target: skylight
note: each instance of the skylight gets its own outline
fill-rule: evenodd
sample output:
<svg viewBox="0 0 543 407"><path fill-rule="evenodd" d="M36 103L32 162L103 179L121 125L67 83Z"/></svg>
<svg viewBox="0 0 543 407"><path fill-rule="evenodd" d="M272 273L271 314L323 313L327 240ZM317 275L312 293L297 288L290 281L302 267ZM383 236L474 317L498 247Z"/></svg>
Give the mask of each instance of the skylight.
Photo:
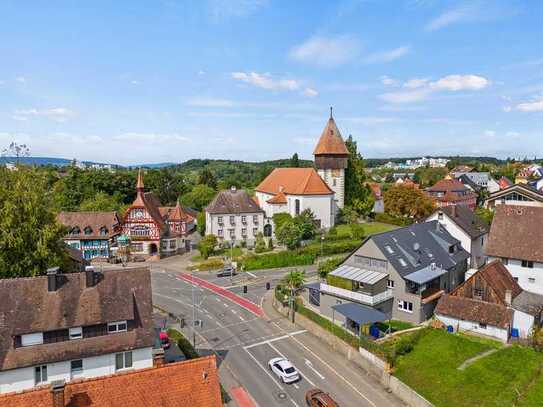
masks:
<svg viewBox="0 0 543 407"><path fill-rule="evenodd" d="M397 259L399 260L400 264L404 267L408 266L407 265L406 261L402 258Z"/></svg>
<svg viewBox="0 0 543 407"><path fill-rule="evenodd" d="M389 246L387 246L389 245L385 246L385 250L386 249L388 253L392 254L394 253L393 249Z"/></svg>

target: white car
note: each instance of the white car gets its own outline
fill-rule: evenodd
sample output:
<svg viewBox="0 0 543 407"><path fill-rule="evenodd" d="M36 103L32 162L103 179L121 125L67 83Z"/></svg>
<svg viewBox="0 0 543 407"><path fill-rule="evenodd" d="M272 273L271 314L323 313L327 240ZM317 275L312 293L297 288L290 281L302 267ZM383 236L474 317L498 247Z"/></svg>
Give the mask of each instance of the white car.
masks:
<svg viewBox="0 0 543 407"><path fill-rule="evenodd" d="M291 383L296 381L300 379L300 375L290 361L282 357L272 358L268 363L269 367L274 374L284 383Z"/></svg>

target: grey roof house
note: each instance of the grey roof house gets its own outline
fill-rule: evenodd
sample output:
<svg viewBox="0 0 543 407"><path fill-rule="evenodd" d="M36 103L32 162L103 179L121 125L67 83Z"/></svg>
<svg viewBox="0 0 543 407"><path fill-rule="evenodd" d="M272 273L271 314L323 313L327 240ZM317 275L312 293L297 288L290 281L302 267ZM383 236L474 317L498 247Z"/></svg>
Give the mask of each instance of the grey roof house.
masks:
<svg viewBox="0 0 543 407"><path fill-rule="evenodd" d="M463 282L469 255L462 247L459 240L455 239L437 220L414 225L367 237L358 248L336 269L329 273L325 282L308 286L305 300L314 307L318 307L320 313L358 334L362 325L371 324L379 320L373 309L381 313L380 320L391 319L401 320L418 324L432 316L437 300ZM357 305L349 307L350 315L342 311L341 304L352 303ZM359 310L355 321L351 317L355 308ZM359 315L366 315L365 319Z"/></svg>

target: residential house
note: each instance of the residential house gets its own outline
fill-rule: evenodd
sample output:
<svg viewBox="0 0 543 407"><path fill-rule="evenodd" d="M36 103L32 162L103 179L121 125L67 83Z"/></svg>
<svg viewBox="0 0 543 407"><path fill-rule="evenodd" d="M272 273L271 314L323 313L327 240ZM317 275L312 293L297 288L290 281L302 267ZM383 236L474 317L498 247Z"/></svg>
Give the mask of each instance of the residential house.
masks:
<svg viewBox="0 0 543 407"><path fill-rule="evenodd" d="M460 241L456 239L437 221L416 224L367 237L358 249L351 254L339 267L328 274L326 283L309 284L306 291L302 294L306 303L315 308L323 315L356 332L363 321L370 323L374 320L395 319L418 324L431 317L435 306L440 296L451 291L463 282L469 255L462 247ZM342 304L354 304L347 307Z"/></svg>
<svg viewBox="0 0 543 407"><path fill-rule="evenodd" d="M503 190L515 184L514 183L504 176L503 176L498 180L499 190ZM498 192L496 191L488 191L491 192Z"/></svg>
<svg viewBox="0 0 543 407"><path fill-rule="evenodd" d="M433 214L428 217L426 221L438 221L452 236L460 241L462 246L470 255L468 263L468 267L476 269L484 265L485 261L484 246L488 239L489 225L466 206L458 206L448 206L437 209Z"/></svg>
<svg viewBox="0 0 543 407"><path fill-rule="evenodd" d="M298 215L305 209L310 209L314 215L318 225L323 228L330 228L335 224L334 199L335 193L313 168L276 168L256 187L255 192L257 201L265 213L267 225L271 225L273 215L277 213L288 213L294 217ZM270 235L273 230L265 229L265 235Z"/></svg>
<svg viewBox="0 0 543 407"><path fill-rule="evenodd" d="M152 348L155 342L152 315L151 281L149 268L139 268L115 270L100 273L88 266L86 272L60 274L58 268L49 270L46 276L0 280L0 314L2 322L0 326L0 393L20 391L62 380L66 382L81 378L90 378L153 366Z"/></svg>
<svg viewBox="0 0 543 407"><path fill-rule="evenodd" d="M454 205L464 205L468 207L472 210L474 210L476 206L477 195L456 179L446 178L439 181L431 187L426 189L425 192L428 196L434 199L438 207L442 207Z"/></svg>
<svg viewBox="0 0 543 407"><path fill-rule="evenodd" d="M500 261L496 260L486 265L470 277L462 284L449 294L441 297L435 311L436 318L446 325L451 327L455 331L466 331L488 336L507 342L512 329L515 325L513 302L522 292L521 288ZM522 322L522 318L517 318L517 324ZM526 332L525 326L521 331Z"/></svg>
<svg viewBox="0 0 543 407"><path fill-rule="evenodd" d="M384 213L384 200L380 184L378 183L366 183L367 187L371 189L370 190L374 199L374 205L372 211L374 213Z"/></svg>
<svg viewBox="0 0 543 407"><path fill-rule="evenodd" d="M494 215L485 252L490 261L499 258L524 290L543 295L543 207L512 205L498 205Z"/></svg>
<svg viewBox="0 0 543 407"><path fill-rule="evenodd" d="M406 176L402 178L398 178L395 182L396 185L412 188L417 189L419 188L419 184L414 182L412 178L408 176Z"/></svg>
<svg viewBox="0 0 543 407"><path fill-rule="evenodd" d="M217 236L218 240L234 243L245 242L250 246L254 246L256 235L265 231L264 212L258 205L254 199L250 197L245 190L233 187L229 190L220 191L209 205L205 208L206 222L206 235L211 234ZM271 237L271 226L267 224L266 231L267 235Z"/></svg>
<svg viewBox="0 0 543 407"><path fill-rule="evenodd" d="M543 207L543 192L537 190L526 184L514 184L506 188L491 194L484 202L484 207L488 209L494 209L501 205L515 205L530 206Z"/></svg>
<svg viewBox="0 0 543 407"><path fill-rule="evenodd" d="M122 221L122 233L130 239L130 253L145 257L158 255L165 256L181 253L190 250L191 242L189 234L193 231L196 223L195 214L178 204L174 207L163 207L157 197L151 192L145 192L141 170L138 175L135 200L127 210Z"/></svg>
<svg viewBox="0 0 543 407"><path fill-rule="evenodd" d="M540 178L536 178L530 181L529 181L528 185L532 187L534 189L538 190L539 192L543 192L543 177L538 177Z"/></svg>
<svg viewBox="0 0 543 407"><path fill-rule="evenodd" d="M215 355L167 364L158 364L154 367L137 370L129 370L121 374L65 383L61 380L34 390L0 395L0 404L4 407L77 407L87 406L98 407L138 407L161 406L222 407L220 384Z"/></svg>
<svg viewBox="0 0 543 407"><path fill-rule="evenodd" d="M473 172L474 168L470 166L464 165L456 165L449 173L452 178L457 178L461 175L467 173Z"/></svg>
<svg viewBox="0 0 543 407"><path fill-rule="evenodd" d="M121 222L116 212L61 212L58 216L58 221L68 229L68 233L64 238L65 243L74 248L81 251L83 257L87 260L106 260L110 258L116 248L116 240L121 231Z"/></svg>

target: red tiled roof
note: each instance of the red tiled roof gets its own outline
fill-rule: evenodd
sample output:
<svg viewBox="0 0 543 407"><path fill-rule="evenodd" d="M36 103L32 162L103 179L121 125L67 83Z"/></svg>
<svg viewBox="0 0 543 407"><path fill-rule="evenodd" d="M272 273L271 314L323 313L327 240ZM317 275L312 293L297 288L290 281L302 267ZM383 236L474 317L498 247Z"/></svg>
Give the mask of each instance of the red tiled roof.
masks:
<svg viewBox="0 0 543 407"><path fill-rule="evenodd" d="M333 118L334 117L330 117L325 127L314 151L314 155L349 155L349 151L347 149L335 122Z"/></svg>
<svg viewBox="0 0 543 407"><path fill-rule="evenodd" d="M334 193L313 168L276 168L256 187L256 191L262 192L275 195L281 192L288 195L326 195Z"/></svg>
<svg viewBox="0 0 543 407"><path fill-rule="evenodd" d="M470 190L461 183L461 182L456 179L446 179L448 178L437 181L433 186L428 188L427 190L433 192L465 191Z"/></svg>
<svg viewBox="0 0 543 407"><path fill-rule="evenodd" d="M219 380L215 355L145 369L80 381L71 382L65 385L64 392L64 407L122 407L126 406L135 407L218 407L222 406ZM53 407L52 393L49 387L18 393L0 395L0 404L4 407Z"/></svg>
<svg viewBox="0 0 543 407"><path fill-rule="evenodd" d="M443 295L440 299L435 309L435 314L447 316L467 321L479 322L505 329L509 327L512 323L513 311L505 306L464 297L460 297L449 295Z"/></svg>
<svg viewBox="0 0 543 407"><path fill-rule="evenodd" d="M287 198L285 194L281 191L274 196L266 201L267 203L274 204L287 204Z"/></svg>

